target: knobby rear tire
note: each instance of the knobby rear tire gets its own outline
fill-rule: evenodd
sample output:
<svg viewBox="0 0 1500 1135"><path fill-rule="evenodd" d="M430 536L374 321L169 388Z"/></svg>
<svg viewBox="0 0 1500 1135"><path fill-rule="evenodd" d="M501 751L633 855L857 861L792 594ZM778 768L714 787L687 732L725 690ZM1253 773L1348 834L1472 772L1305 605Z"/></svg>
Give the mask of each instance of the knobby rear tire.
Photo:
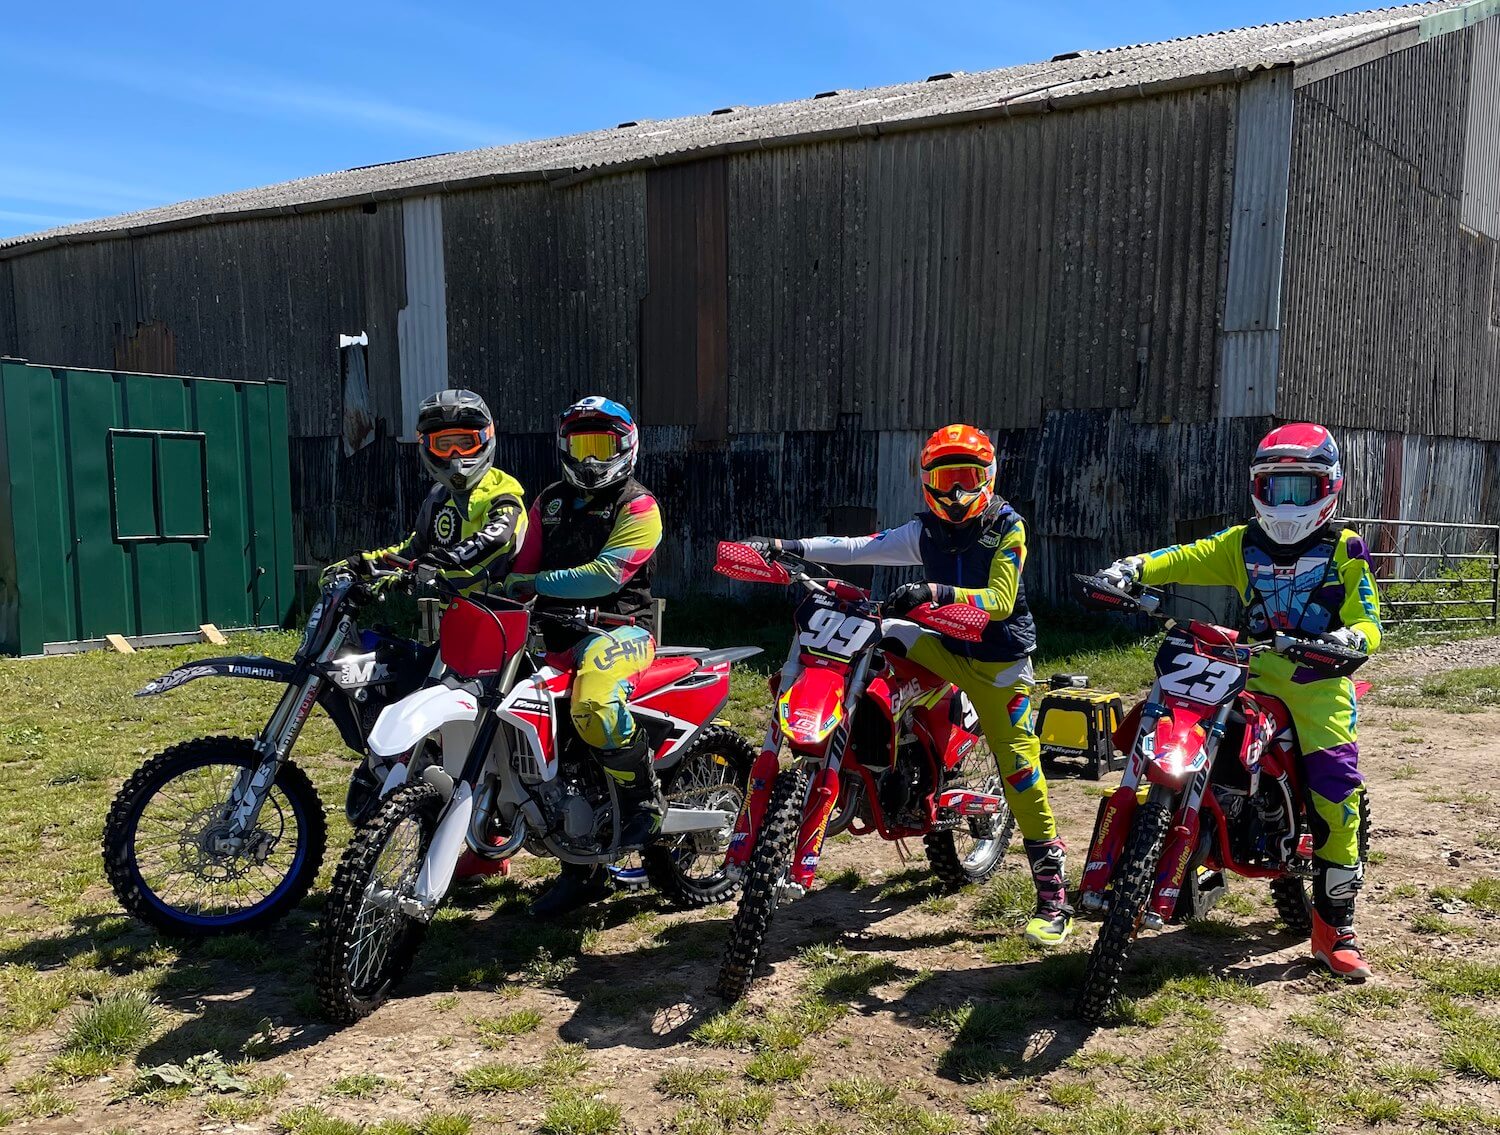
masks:
<svg viewBox="0 0 1500 1135"><path fill-rule="evenodd" d="M676 908L684 910L697 909L730 900L739 889L739 880L723 869L722 861L719 871L705 878L694 878L683 871L681 862L671 847L659 843L646 846L641 855L645 875L650 884ZM685 771L689 762L721 758L730 771L730 783L739 786L741 803L747 794L750 770L756 755L755 749L744 737L728 727L715 725L704 728L672 773L679 774ZM672 786L669 782L663 790L669 801L675 800Z"/></svg>
<svg viewBox="0 0 1500 1135"><path fill-rule="evenodd" d="M120 904L130 914L168 935L196 938L260 931L277 923L308 894L322 866L327 840L326 818L318 793L304 771L290 760L283 762L272 785L288 802L298 847L290 872L264 900L242 910L222 915L201 915L174 906L153 892L140 873L136 844L139 821L153 797L174 780L194 770L217 765L239 769L258 768L263 756L249 739L213 735L179 743L150 758L129 777L114 798L106 818L101 844L105 873Z"/></svg>
<svg viewBox="0 0 1500 1135"><path fill-rule="evenodd" d="M743 893L731 927L730 937L717 986L721 995L731 1002L737 1002L745 996L751 986L777 903L777 886L787 877L800 831L808 785L808 775L800 769L785 769L776 776L761 829L747 868Z"/></svg>
<svg viewBox="0 0 1500 1135"><path fill-rule="evenodd" d="M407 917L398 930L381 970L361 987L356 989L350 969L351 957L368 888L385 847L399 826L410 819L419 826L418 870L435 832L444 801L436 789L426 783L406 784L387 797L377 814L354 834L337 867L330 887L314 969L318 1000L327 1018L337 1025L350 1025L373 1011L388 997L392 988L408 971L427 930L427 923Z"/></svg>
<svg viewBox="0 0 1500 1135"><path fill-rule="evenodd" d="M948 892L957 892L967 886L985 882L994 875L1002 863L1016 827L1016 818L1006 800L1003 815L994 817L998 824L990 851L976 862L967 864L965 857L959 856L955 829L932 832L924 836L924 846L929 863L935 875ZM995 775L979 788L1002 793L998 763L992 755L990 760L995 763Z"/></svg>
<svg viewBox="0 0 1500 1135"><path fill-rule="evenodd" d="M1097 1024L1104 1023L1113 1012L1119 997L1120 984L1132 944L1152 895L1158 866L1172 821L1172 812L1165 804L1149 801L1138 810L1110 891L1110 904L1088 963L1077 1004L1077 1012L1084 1020Z"/></svg>

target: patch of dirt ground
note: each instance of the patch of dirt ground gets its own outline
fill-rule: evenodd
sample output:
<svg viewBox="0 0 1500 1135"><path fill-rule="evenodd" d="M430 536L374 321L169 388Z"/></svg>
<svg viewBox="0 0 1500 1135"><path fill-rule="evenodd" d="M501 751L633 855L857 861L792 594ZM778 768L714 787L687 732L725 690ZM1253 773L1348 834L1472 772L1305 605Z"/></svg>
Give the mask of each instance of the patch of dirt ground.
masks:
<svg viewBox="0 0 1500 1135"><path fill-rule="evenodd" d="M769 946L770 967L743 1010L726 1018L712 988L732 911L728 904L688 915L662 911L653 895L620 895L563 927L537 926L525 913L525 898L542 880L496 879L466 888L435 926L410 975L389 1002L361 1024L335 1032L319 1022L309 988L313 908L263 938L175 949L157 989L172 1018L136 1062L143 1067L215 1049L236 1061L249 1041L250 1077L287 1077L277 1094L129 1096L129 1071L57 1086L72 1114L25 1119L12 1092L0 1094L18 1129L53 1132L271 1131L350 1132L351 1125L395 1121L387 1130L463 1130L433 1119L463 1113L472 1131L609 1131L548 1109L570 1087L621 1109L618 1131L929 1132L1232 1130L1486 1130L1500 1112L1500 1084L1453 1054L1463 1012L1493 1044L1500 917L1458 894L1500 871L1500 712L1461 715L1380 706L1378 693L1364 710L1362 762L1373 800L1372 860L1359 925L1377 969L1375 982L1347 993L1312 968L1304 945L1277 927L1264 885L1232 879L1230 901L1204 923L1144 938L1134 956L1127 1023L1093 1031L1070 1017L1070 1000L1096 929L1086 921L1061 955L1039 956L1018 935L1028 888L1018 843L997 882L952 898L937 891L916 844L901 850L872 838L834 840L822 866L823 887L777 916ZM1077 875L1102 786L1057 772L1051 792ZM38 951L10 949L6 960L76 958L89 950L149 945L145 931L92 920ZM49 1071L62 1026L20 1038L0 1076L4 1090ZM468 1070L494 1063L547 1072L549 1080L515 1091L463 1092L457 1079ZM791 1028L779 1040L766 1021Z"/></svg>

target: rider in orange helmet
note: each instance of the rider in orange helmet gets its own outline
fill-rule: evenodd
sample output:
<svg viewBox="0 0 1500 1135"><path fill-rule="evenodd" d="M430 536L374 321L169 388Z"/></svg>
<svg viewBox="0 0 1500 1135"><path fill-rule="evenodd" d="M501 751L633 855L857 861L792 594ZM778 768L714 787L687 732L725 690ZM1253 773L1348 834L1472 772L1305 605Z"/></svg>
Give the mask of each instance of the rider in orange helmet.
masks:
<svg viewBox="0 0 1500 1135"><path fill-rule="evenodd" d="M1032 654L1037 638L1021 578L1026 556L1026 530L1022 518L996 492L996 451L989 437L974 426L955 424L938 429L925 443L918 461L926 510L903 524L865 537L823 536L799 540L752 539L747 542L763 551L784 550L822 564L921 567L924 580L899 587L887 600L887 611L898 615L926 604L968 603L990 614L990 622L980 642L968 644L896 618L885 625L887 645L963 690L977 711L984 734L1000 765L1004 793L1021 831L1038 894L1036 910L1025 935L1039 945L1059 945L1072 930L1072 913L1064 891L1064 845L1058 836L1040 763L1040 744L1031 727Z"/></svg>

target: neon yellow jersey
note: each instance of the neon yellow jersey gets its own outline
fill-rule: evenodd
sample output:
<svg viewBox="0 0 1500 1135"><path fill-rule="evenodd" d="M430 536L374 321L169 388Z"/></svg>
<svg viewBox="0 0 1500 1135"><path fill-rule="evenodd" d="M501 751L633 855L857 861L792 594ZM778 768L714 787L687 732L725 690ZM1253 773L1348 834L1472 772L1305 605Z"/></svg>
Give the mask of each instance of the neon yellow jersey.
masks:
<svg viewBox="0 0 1500 1135"><path fill-rule="evenodd" d="M1383 634L1379 597L1366 546L1358 534L1347 528L1314 545L1293 562L1280 564L1254 537L1247 525L1239 525L1189 544L1169 546L1143 555L1140 580L1149 585L1177 584L1232 587L1245 605L1249 628L1254 635L1288 629L1316 635L1344 626L1362 634L1371 653L1378 649Z"/></svg>

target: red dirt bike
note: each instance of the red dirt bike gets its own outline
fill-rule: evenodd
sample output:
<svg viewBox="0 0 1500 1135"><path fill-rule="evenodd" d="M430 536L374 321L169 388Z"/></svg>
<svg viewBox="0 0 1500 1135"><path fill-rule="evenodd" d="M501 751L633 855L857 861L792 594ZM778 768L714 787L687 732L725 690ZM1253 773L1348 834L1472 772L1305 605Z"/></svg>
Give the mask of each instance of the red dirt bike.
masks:
<svg viewBox="0 0 1500 1135"><path fill-rule="evenodd" d="M743 997L751 984L773 914L779 905L805 894L812 883L826 836L846 830L858 835L875 832L888 841L920 836L936 876L951 890L985 880L997 870L1015 823L1003 795L1000 766L978 733L977 715L965 696L947 682L902 658L881 650L882 607L863 588L818 574L814 564L783 552L768 560L744 544L720 543L715 571L734 580L798 586L808 593L795 611L796 632L784 667L770 682L776 705L726 857L727 868L745 881L719 980L718 990L731 1001ZM956 604L915 609L901 618L966 641L977 641L989 616L974 606ZM784 744L790 749L791 762L782 769L778 757Z"/></svg>
<svg viewBox="0 0 1500 1135"><path fill-rule="evenodd" d="M1145 699L1131 710L1116 732L1116 745L1130 755L1120 786L1100 805L1080 887L1079 906L1084 913L1103 914L1103 926L1090 957L1077 1005L1080 1016L1099 1024L1113 1011L1131 944L1141 929L1160 930L1170 919L1204 917L1225 891L1225 873L1269 881L1276 909L1290 931L1306 935L1311 929L1306 883L1312 876L1312 843L1290 714L1280 699L1246 690L1253 655L1271 650L1323 678L1350 676L1369 656L1340 645L1282 632L1265 642L1241 643L1237 631L1197 620L1180 623L1159 613L1165 593L1145 586L1123 591L1099 577L1077 576L1086 607L1144 614L1163 620L1168 632L1155 660L1156 679ZM1362 833L1368 829L1368 815L1361 815Z"/></svg>
<svg viewBox="0 0 1500 1135"><path fill-rule="evenodd" d="M463 596L451 591L439 632L444 679L386 707L370 733L371 752L396 759L380 807L354 833L330 885L315 969L317 995L329 1019L350 1024L379 1006L408 968L466 853L502 862L523 849L567 863L608 865L620 857L621 822L618 788L572 730L567 706L573 679L571 660L530 649L537 623L547 621L586 633L635 621L596 611L543 611L499 597ZM629 710L647 734L668 805L657 834L641 853L645 875L675 905L686 910L726 900L739 885L722 862L755 752L746 740L714 720L729 698L731 663L759 653L757 648L702 649L662 647L651 666L633 682ZM440 737L440 760L409 771L403 758L432 736Z"/></svg>

